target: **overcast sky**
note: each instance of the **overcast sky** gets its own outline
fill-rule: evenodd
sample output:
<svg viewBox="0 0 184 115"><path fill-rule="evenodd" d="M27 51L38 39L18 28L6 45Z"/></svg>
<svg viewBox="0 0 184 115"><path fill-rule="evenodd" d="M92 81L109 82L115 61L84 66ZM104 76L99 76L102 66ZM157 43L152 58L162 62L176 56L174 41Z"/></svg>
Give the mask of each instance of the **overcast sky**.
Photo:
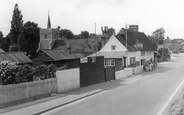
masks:
<svg viewBox="0 0 184 115"><path fill-rule="evenodd" d="M11 19L12 21L13 10L16 2L17 3L22 13L24 22L28 21L32 21L38 24L38 26L42 28L46 28L47 24L48 10L50 14L52 28L59 26L63 29L70 29L74 34L78 34L82 31L86 30L91 33L95 33L95 22L96 24L97 35L101 33L101 26L105 26L112 27L116 30L116 34L122 27L125 27L125 24L130 25L132 24L139 25L139 31L144 33L148 35L158 28L163 27L166 32L165 36L169 36L171 39L176 38L184 38L184 0L0 0L0 32L1 30L5 36L9 33L11 24L10 23Z"/></svg>

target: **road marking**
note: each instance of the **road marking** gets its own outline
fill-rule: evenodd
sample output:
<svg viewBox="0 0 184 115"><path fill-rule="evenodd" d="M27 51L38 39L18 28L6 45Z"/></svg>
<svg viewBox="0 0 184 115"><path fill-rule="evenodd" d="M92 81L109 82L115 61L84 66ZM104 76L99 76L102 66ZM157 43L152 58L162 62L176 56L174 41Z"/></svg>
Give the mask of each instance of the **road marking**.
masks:
<svg viewBox="0 0 184 115"><path fill-rule="evenodd" d="M158 115L162 115L168 106L175 96L180 89L184 83L184 79L176 89L174 92L167 101L164 105L159 111L157 114Z"/></svg>

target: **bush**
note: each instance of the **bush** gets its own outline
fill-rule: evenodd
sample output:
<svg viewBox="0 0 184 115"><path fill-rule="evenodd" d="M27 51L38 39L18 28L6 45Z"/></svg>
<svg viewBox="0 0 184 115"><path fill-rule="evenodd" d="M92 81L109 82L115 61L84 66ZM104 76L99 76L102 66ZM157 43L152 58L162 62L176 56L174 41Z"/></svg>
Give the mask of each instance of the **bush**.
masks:
<svg viewBox="0 0 184 115"><path fill-rule="evenodd" d="M33 71L33 67L30 66L30 65L21 65L20 67L19 65L18 71L16 73L16 83L20 83L25 82L33 81L33 77L34 73Z"/></svg>
<svg viewBox="0 0 184 115"><path fill-rule="evenodd" d="M34 80L41 80L51 78L55 78L55 72L57 68L52 64L51 64L47 66L45 65L40 65L35 67L34 70Z"/></svg>
<svg viewBox="0 0 184 115"><path fill-rule="evenodd" d="M19 66L18 67L17 63L12 63L7 61L4 61L0 62L0 77L3 85L12 84L16 83L16 78L15 80L17 70Z"/></svg>
<svg viewBox="0 0 184 115"><path fill-rule="evenodd" d="M55 78L55 72L57 68L52 64L47 66L45 65L41 65L34 67L33 67L29 65L19 65L16 63L12 63L7 61L4 61L0 62L0 80L2 85L14 84L17 83L28 82L36 80L40 80L52 78Z"/></svg>

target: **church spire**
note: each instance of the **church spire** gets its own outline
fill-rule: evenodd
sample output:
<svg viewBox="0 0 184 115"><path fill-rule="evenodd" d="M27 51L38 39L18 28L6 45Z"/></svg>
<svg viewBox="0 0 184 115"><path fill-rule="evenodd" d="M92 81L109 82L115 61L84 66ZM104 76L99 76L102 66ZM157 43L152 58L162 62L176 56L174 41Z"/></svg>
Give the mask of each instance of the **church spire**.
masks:
<svg viewBox="0 0 184 115"><path fill-rule="evenodd" d="M50 15L48 11L48 18L47 29L51 28Z"/></svg>

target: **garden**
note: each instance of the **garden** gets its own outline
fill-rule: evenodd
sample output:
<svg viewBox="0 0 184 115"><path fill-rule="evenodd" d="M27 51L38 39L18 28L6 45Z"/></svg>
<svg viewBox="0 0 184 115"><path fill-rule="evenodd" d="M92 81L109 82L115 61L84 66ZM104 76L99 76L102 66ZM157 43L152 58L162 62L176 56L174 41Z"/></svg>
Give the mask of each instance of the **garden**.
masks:
<svg viewBox="0 0 184 115"><path fill-rule="evenodd" d="M14 63L7 61L3 61L1 62L0 63L0 84L3 85L14 84L26 82L42 80L52 78L56 78L55 73L57 69L57 67L52 64L48 65L44 65L44 64L36 66L34 66L27 64L21 65L23 64Z"/></svg>

